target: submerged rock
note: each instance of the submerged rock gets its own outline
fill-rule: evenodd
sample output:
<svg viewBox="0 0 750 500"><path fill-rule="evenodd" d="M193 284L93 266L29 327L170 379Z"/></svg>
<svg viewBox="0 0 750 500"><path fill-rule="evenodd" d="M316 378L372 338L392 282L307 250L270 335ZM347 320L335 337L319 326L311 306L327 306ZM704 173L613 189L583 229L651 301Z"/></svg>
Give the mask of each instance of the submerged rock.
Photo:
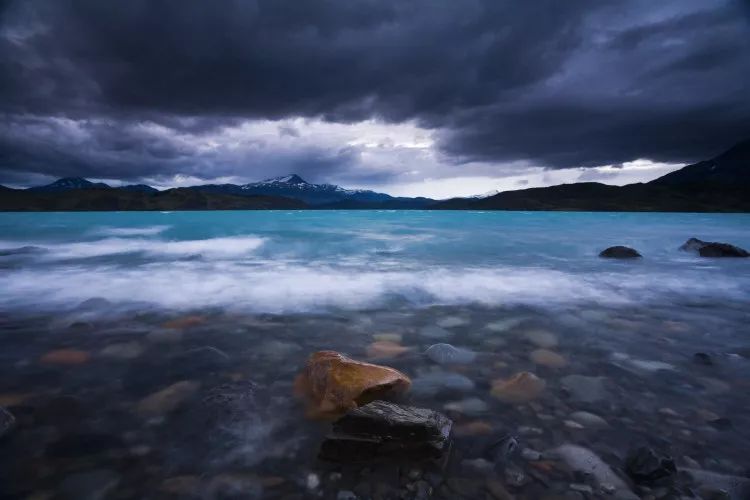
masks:
<svg viewBox="0 0 750 500"><path fill-rule="evenodd" d="M133 341L129 342L110 344L102 349L99 354L104 357L127 360L138 358L143 354L144 350L143 346L138 341Z"/></svg>
<svg viewBox="0 0 750 500"><path fill-rule="evenodd" d="M109 493L116 488L120 481L120 476L115 471L104 469L98 469L86 472L74 474L65 478L60 485L59 490L59 497L66 500L102 500L108 497Z"/></svg>
<svg viewBox="0 0 750 500"><path fill-rule="evenodd" d="M144 417L155 417L162 416L178 408L183 402L196 393L200 386L199 382L187 381L180 381L146 397L137 404L137 412Z"/></svg>
<svg viewBox="0 0 750 500"><path fill-rule="evenodd" d="M15 424L15 419L13 415L8 411L0 406L0 438L11 431Z"/></svg>
<svg viewBox="0 0 750 500"><path fill-rule="evenodd" d="M190 315L171 320L166 322L161 325L164 328L181 330L193 327L198 326L206 322L206 318L204 316L194 315Z"/></svg>
<svg viewBox="0 0 750 500"><path fill-rule="evenodd" d="M428 325L419 330L419 335L426 338L437 340L443 340L448 338L452 336L451 332L441 327L433 325Z"/></svg>
<svg viewBox="0 0 750 500"><path fill-rule="evenodd" d="M474 397L447 403L442 407L447 411L451 411L470 416L475 416L483 414L487 412L489 408L486 402L476 397Z"/></svg>
<svg viewBox="0 0 750 500"><path fill-rule="evenodd" d="M409 459L414 460L439 458L446 449L452 424L451 420L443 414L432 410L399 405L383 401L375 401L352 410L333 424L332 432L321 445L320 458L331 461L350 463L387 459Z"/></svg>
<svg viewBox="0 0 750 500"><path fill-rule="evenodd" d="M413 382L412 391L414 395L425 397L434 396L442 392L467 392L473 390L475 386L473 381L467 377L458 373L446 372L431 372L416 378Z"/></svg>
<svg viewBox="0 0 750 500"><path fill-rule="evenodd" d="M546 382L532 373L528 372L521 372L508 379L493 380L491 394L502 401L509 403L524 403L537 398L546 387Z"/></svg>
<svg viewBox="0 0 750 500"><path fill-rule="evenodd" d="M356 407L393 394L403 392L409 389L411 382L407 376L393 368L357 361L333 351L320 351L311 355L303 371L295 380L295 391L297 395L306 399L308 403L308 415L315 417L337 417Z"/></svg>
<svg viewBox="0 0 750 500"><path fill-rule="evenodd" d="M609 426L607 422L601 417L593 413L588 412L584 411L577 411L570 414L568 418L573 421L587 428L605 428Z"/></svg>
<svg viewBox="0 0 750 500"><path fill-rule="evenodd" d="M393 341L385 340L382 340L371 343L366 349L366 353L369 358L393 358L401 355L409 351L410 348Z"/></svg>
<svg viewBox="0 0 750 500"><path fill-rule="evenodd" d="M677 473L675 463L671 456L658 453L651 448L643 446L632 451L627 457L625 469L629 477L637 484L650 485L668 480Z"/></svg>
<svg viewBox="0 0 750 500"><path fill-rule="evenodd" d="M624 259L641 258L642 256L639 252L632 248L625 246L612 246L600 252L599 257L606 258Z"/></svg>
<svg viewBox="0 0 750 500"><path fill-rule="evenodd" d="M568 364L566 359L559 354L547 349L536 349L529 354L529 359L536 364L550 368L563 368Z"/></svg>
<svg viewBox="0 0 750 500"><path fill-rule="evenodd" d="M40 362L44 364L59 365L63 365L68 366L84 364L90 360L90 354L86 351L75 349L60 349L58 350L49 351L40 358Z"/></svg>
<svg viewBox="0 0 750 500"><path fill-rule="evenodd" d="M477 354L470 350L461 348L457 348L450 344L444 343L439 343L431 346L425 351L425 355L431 360L439 364L467 364L473 362Z"/></svg>
<svg viewBox="0 0 750 500"><path fill-rule="evenodd" d="M722 474L699 469L687 468L681 468L679 472L688 474L703 492L712 493L717 496L709 498L722 498L717 493L721 491L726 493L723 498L727 498L731 500L745 500L750 498L750 478Z"/></svg>
<svg viewBox="0 0 750 500"><path fill-rule="evenodd" d="M523 337L531 343L537 346L537 347L549 349L557 346L558 342L557 337L552 333L548 331L539 329L535 329L524 332Z"/></svg>
<svg viewBox="0 0 750 500"><path fill-rule="evenodd" d="M595 402L607 398L607 391L605 387L605 377L595 377L579 375L569 375L560 379L563 388L569 392L572 399L576 401L585 402Z"/></svg>
<svg viewBox="0 0 750 500"><path fill-rule="evenodd" d="M702 241L696 238L691 238L679 248L681 250L698 252L699 255L703 257L750 257L750 253L743 249L727 243L711 242Z"/></svg>
<svg viewBox="0 0 750 500"><path fill-rule="evenodd" d="M591 475L600 485L608 485L619 491L616 498L631 499L638 499L628 488L625 482L595 453L591 450L577 445L569 444L564 444L552 450L551 454L560 458L570 469Z"/></svg>

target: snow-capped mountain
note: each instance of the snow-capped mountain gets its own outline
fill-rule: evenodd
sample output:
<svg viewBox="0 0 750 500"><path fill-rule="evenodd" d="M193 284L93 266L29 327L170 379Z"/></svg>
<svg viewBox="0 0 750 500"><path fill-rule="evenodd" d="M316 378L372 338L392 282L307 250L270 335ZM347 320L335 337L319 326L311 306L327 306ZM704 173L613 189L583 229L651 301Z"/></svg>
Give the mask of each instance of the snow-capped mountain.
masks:
<svg viewBox="0 0 750 500"><path fill-rule="evenodd" d="M367 190L350 190L331 184L314 184L306 181L296 174L267 179L259 182L251 183L240 186L240 190L245 194L282 196L301 200L312 205L319 205L344 201L370 202L380 202L392 199L390 195Z"/></svg>

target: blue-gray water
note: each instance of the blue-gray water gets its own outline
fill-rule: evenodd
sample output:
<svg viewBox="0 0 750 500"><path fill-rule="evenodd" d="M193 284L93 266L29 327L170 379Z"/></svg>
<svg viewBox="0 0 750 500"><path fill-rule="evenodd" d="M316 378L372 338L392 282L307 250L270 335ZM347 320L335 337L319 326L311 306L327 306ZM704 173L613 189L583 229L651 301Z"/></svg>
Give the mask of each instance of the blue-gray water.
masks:
<svg viewBox="0 0 750 500"><path fill-rule="evenodd" d="M614 473L616 486L645 498L715 498L716 490L747 481L750 416L750 259L709 259L677 250L691 236L750 248L750 215L728 214L358 211L79 213L0 213L0 405L15 415L16 426L0 440L0 498L87 498L96 491L111 499L194 498L362 498L484 498L501 486L518 499L561 498L610 498L611 478L602 482L600 464L592 474L580 474L558 452L571 444L597 455ZM292 382L312 352L326 349L399 369L414 381L402 403L445 411L454 422L453 445L448 462L358 466L324 463L315 456L330 423L307 421L302 404L293 397ZM635 485L624 471L625 457L639 443L672 455L681 472L670 486ZM493 394L492 386L522 371L532 372L547 384L532 401L512 404ZM215 392L242 391L242 411L213 427L201 419ZM443 342L475 353L470 362L444 365L424 354L431 345ZM513 435L527 452L501 459L485 452L499 437ZM635 247L645 256L636 262L599 259L601 249L618 244ZM709 487L686 470L719 473L730 482ZM402 346L398 353L377 351L384 339Z"/></svg>

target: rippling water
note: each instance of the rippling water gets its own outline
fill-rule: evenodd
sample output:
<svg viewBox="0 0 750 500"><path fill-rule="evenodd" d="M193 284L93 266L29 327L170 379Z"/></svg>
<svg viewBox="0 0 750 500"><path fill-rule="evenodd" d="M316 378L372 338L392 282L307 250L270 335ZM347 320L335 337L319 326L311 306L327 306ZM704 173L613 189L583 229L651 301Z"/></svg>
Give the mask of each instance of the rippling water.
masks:
<svg viewBox="0 0 750 500"><path fill-rule="evenodd" d="M500 485L520 499L577 493L585 485L602 494L596 476L577 474L551 451L571 443L596 453L640 497L660 491L633 484L622 470L630 446L643 442L671 453L680 469L705 470L738 480L748 475L746 453L750 446L750 259L707 259L676 250L689 237L728 242L750 249L750 216L741 214L675 214L366 211L71 213L0 214L0 403L16 416L15 430L0 439L0 498L83 498L82 492L105 490L105 498L338 498L418 498L426 490L435 498L482 498ZM448 464L396 464L396 471L321 463L314 457L329 424L306 421L302 407L292 396L292 381L311 352L327 348L403 370L415 383L403 402L447 412L454 422L454 446ZM215 388L249 381L256 383L257 403L222 436L221 446L208 439L194 409ZM546 381L545 391L530 403L509 404L491 395L492 385L521 371L530 371ZM501 464L480 465L484 448L510 433L528 452ZM424 351L439 341L477 353L470 363L445 366L431 361ZM143 401L167 388L179 392L175 404L143 417ZM645 258L628 262L599 259L601 249L620 244L637 248ZM373 353L372 343L386 337L406 348L396 356ZM702 488L681 476L676 486L681 494ZM587 420L579 412L594 414L606 422ZM49 355L65 349L65 363Z"/></svg>

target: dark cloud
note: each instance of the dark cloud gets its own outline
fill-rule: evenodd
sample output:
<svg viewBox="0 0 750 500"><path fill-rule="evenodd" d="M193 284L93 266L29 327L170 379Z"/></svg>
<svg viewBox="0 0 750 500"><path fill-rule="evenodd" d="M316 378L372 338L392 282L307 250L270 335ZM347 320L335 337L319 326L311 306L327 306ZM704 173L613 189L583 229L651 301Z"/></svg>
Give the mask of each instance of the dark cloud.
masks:
<svg viewBox="0 0 750 500"><path fill-rule="evenodd" d="M620 163L639 158L676 162L708 157L750 134L750 30L744 2L583 0L517 2L509 0L355 0L221 0L202 2L135 0L114 3L95 0L5 0L0 5L0 180L20 178L21 173L135 179L181 174L210 179L223 176L255 178L295 171L320 179L330 176L384 181L389 174L366 168L366 159L355 146L280 146L263 137L245 140L239 147L211 147L211 137L233 142L222 133L249 120L281 120L298 116L345 123L374 118L395 123L410 121L438 131L440 156L453 163L523 161L548 168L581 167ZM305 131L282 123L274 134L283 141L302 140Z"/></svg>

